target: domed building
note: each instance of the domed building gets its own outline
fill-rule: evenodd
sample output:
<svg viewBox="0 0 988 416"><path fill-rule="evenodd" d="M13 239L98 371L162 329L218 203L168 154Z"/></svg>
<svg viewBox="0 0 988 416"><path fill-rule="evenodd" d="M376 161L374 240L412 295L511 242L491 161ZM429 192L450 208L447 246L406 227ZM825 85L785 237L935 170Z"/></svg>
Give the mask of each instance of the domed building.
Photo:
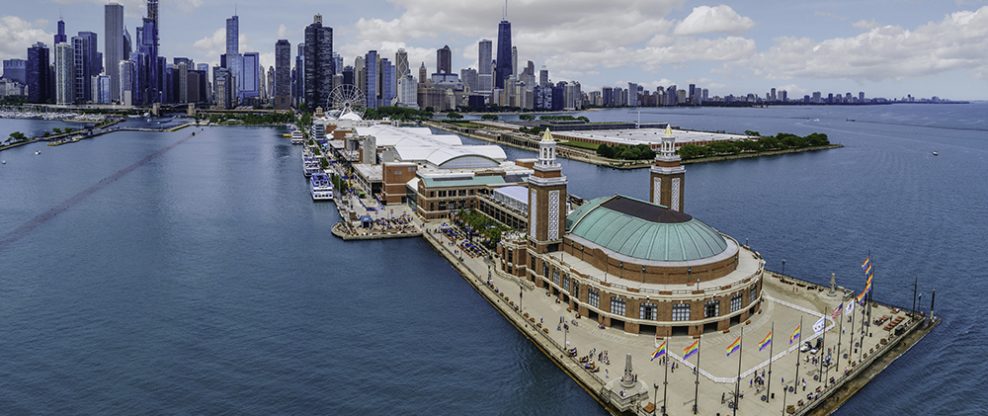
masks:
<svg viewBox="0 0 988 416"><path fill-rule="evenodd" d="M567 210L567 180L555 158L555 142L547 130L540 144L539 157L528 180L529 196L528 229L526 235L507 236L498 247L498 266L502 272L530 281L566 305L570 312L631 333L654 333L659 336L697 335L706 331L723 331L746 320L760 309L764 262L758 254L743 246L734 239L684 212L685 169L676 153L672 129L667 129L658 155L650 172L650 202L619 195L590 200L571 210Z"/></svg>

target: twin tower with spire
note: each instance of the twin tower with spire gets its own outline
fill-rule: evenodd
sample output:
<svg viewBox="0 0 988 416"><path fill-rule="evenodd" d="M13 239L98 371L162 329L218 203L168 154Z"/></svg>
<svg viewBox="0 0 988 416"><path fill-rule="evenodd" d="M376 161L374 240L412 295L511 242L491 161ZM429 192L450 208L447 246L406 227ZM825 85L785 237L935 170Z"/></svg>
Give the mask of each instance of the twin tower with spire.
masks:
<svg viewBox="0 0 988 416"><path fill-rule="evenodd" d="M556 160L556 143L550 131L546 129L539 143L539 156L533 167L534 172L527 180L529 189L528 202L529 239L534 245L535 251L539 253L553 252L559 250L565 232L568 196L567 192L568 178L563 175L562 167ZM683 212L684 202L685 169L677 152L671 125L667 125L659 150L650 169L650 202L678 212Z"/></svg>

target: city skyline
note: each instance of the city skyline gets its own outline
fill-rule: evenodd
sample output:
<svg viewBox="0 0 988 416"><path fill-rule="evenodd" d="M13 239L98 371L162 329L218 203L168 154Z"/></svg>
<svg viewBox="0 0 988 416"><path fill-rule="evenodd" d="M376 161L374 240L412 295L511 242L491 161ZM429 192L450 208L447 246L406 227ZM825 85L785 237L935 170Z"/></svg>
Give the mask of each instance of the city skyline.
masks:
<svg viewBox="0 0 988 416"><path fill-rule="evenodd" d="M988 99L988 59L971 39L982 39L988 32L988 1L925 2L922 14L893 9L877 13L889 1L875 1L860 5L801 5L767 8L744 2L734 5L669 0L633 5L626 17L609 11L603 15L619 19L602 22L595 5L551 12L556 0L509 5L506 14L499 2L464 9L447 0L395 2L374 7L340 4L324 6L289 4L274 10L260 4L237 11L233 2L204 3L196 0L183 0L162 9L160 56L188 56L197 61L217 65L219 55L226 51L225 20L235 13L241 18L240 49L260 52L260 63L266 68L274 65L274 43L283 37L295 45L303 40L303 27L320 11L335 32L334 43L348 65L371 49L390 57L400 48L406 49L412 66L425 61L430 73L435 70L435 51L448 43L452 51L452 71L477 67L478 44L481 39L497 40L498 23L505 14L512 25L513 45L518 48L519 62L534 61L537 67L546 66L553 80L580 80L585 91L624 86L631 81L651 90L658 86L697 84L709 89L711 95L763 93L771 88L785 89L795 98L814 92L868 92L868 96L939 96L954 99ZM57 9L10 5L0 19L0 59L23 58L28 47L41 40L50 48L60 14L66 23L68 35L88 30L104 36L103 5L100 1L54 0ZM124 25L133 32L146 12L143 1L124 0ZM417 15L430 6L445 9L444 17ZM798 13L812 14L811 22L795 26L790 20ZM622 41L608 38L633 27L635 34ZM583 26L582 32L566 27Z"/></svg>

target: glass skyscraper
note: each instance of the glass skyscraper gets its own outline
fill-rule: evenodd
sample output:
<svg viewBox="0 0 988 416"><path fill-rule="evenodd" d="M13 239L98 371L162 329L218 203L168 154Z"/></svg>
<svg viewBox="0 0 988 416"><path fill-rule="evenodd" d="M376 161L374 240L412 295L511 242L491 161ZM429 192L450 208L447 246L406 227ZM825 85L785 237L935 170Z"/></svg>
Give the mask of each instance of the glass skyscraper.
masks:
<svg viewBox="0 0 988 416"><path fill-rule="evenodd" d="M498 37L495 82L495 88L504 89L504 81L512 75L512 53L511 24L506 19L499 22Z"/></svg>

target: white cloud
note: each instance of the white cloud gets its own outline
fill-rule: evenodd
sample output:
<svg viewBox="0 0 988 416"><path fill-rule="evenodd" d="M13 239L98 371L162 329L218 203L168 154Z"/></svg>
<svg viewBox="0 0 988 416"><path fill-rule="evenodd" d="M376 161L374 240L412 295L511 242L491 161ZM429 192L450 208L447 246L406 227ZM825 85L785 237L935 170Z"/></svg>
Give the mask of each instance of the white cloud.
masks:
<svg viewBox="0 0 988 416"><path fill-rule="evenodd" d="M281 39L285 38L287 35L287 28L284 24L280 24L278 27L277 32L277 36L280 40Z"/></svg>
<svg viewBox="0 0 988 416"><path fill-rule="evenodd" d="M754 24L753 20L747 17L739 15L736 11L729 6L725 5L711 6L699 6L694 8L690 14L675 27L674 33L677 35L696 35L710 33L739 33L751 28Z"/></svg>
<svg viewBox="0 0 988 416"><path fill-rule="evenodd" d="M859 20L853 23L853 27L864 30L870 30L876 28L880 26L877 21L873 20Z"/></svg>
<svg viewBox="0 0 988 416"><path fill-rule="evenodd" d="M48 22L42 21L30 22L15 16L2 16L0 19L0 57L6 59L11 58L26 59L26 51L30 46L39 41L45 42L50 48L53 35L40 28Z"/></svg>
<svg viewBox="0 0 988 416"><path fill-rule="evenodd" d="M173 7L183 12L190 12L202 6L204 0L169 0L166 2L160 2L159 9L169 7ZM125 13L129 16L143 16L146 12L146 0L113 0L125 7ZM108 2L105 0L54 0L55 3L61 5L84 4L89 4L104 5Z"/></svg>
<svg viewBox="0 0 988 416"><path fill-rule="evenodd" d="M212 63L217 64L221 55L226 52L226 33L225 26L214 31L212 35L201 38L193 43L193 47L198 53L192 57L196 62L203 63ZM240 53L249 52L254 52L250 45L248 36L240 31L239 36Z"/></svg>
<svg viewBox="0 0 988 416"><path fill-rule="evenodd" d="M799 77L865 79L874 81L928 75L954 70L972 70L977 74L988 74L988 54L985 47L985 40L988 36L988 5L977 10L956 12L936 21L911 29L895 26L874 27L853 37L835 38L817 41L806 38L786 37L777 39L772 47L750 62L757 74L776 79L786 79Z"/></svg>
<svg viewBox="0 0 988 416"><path fill-rule="evenodd" d="M508 12L513 28L513 44L519 48L519 67L529 60L536 62L536 68L547 67L553 80L584 79L605 70L635 65L654 71L667 64L677 65L697 61L723 61L746 58L755 53L755 41L735 35L716 38L700 38L689 35L695 33L736 32L749 28L754 24L750 18L741 16L728 6L698 7L681 23L678 36L673 36L678 24L669 18L670 13L682 6L683 0L616 0L605 2L594 0L524 0L514 8L526 10L517 16ZM359 19L352 34L341 34L341 50L350 65L354 56L361 56L372 48L391 57L399 46L407 50L414 70L423 61L432 71L435 66L435 51L451 39L465 39L448 43L458 58L455 67L477 67L477 41L490 38L496 44L497 16L501 15L501 2L463 2L459 0L393 0L403 13L392 19ZM700 27L695 21L704 15L713 23ZM441 38L437 36L437 28L447 35Z"/></svg>

